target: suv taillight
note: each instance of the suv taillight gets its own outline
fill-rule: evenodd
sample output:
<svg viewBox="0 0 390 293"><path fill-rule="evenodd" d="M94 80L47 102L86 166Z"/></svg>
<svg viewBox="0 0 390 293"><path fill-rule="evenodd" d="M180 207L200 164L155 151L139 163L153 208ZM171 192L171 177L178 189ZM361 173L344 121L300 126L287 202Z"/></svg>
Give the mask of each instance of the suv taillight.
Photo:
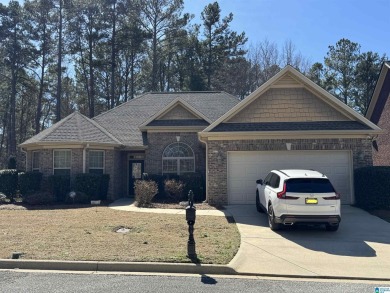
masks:
<svg viewBox="0 0 390 293"><path fill-rule="evenodd" d="M282 199L286 197L286 185L285 181L283 185L283 189L282 191L277 193L277 197L280 199Z"/></svg>
<svg viewBox="0 0 390 293"><path fill-rule="evenodd" d="M286 196L286 182L284 182L283 186L283 190L277 193L277 197L280 199L297 199L300 197Z"/></svg>
<svg viewBox="0 0 390 293"><path fill-rule="evenodd" d="M330 197L323 197L323 199L328 200L339 200L340 198L340 194L336 192L334 193L337 195Z"/></svg>

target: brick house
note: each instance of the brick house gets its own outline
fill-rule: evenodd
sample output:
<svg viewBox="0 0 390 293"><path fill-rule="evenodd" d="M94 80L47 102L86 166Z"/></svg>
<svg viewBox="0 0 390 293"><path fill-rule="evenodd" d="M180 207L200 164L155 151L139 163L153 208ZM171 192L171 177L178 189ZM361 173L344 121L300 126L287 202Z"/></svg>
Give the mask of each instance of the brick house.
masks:
<svg viewBox="0 0 390 293"><path fill-rule="evenodd" d="M373 154L373 162L375 166L390 166L390 61L388 61L383 63L379 77L366 114L366 118L377 125L382 129L386 131L386 133L377 137L375 141L375 150Z"/></svg>
<svg viewBox="0 0 390 293"><path fill-rule="evenodd" d="M353 169L364 166L372 165L371 137L382 132L379 127L354 111L290 66L287 66L241 102L225 92L202 92L148 93L90 119L76 112L21 144L21 148L27 152L27 171L39 170L46 176L53 174L73 174L89 172L110 174L109 195L111 199L133 195L133 183L144 172L151 174L179 174L197 172L203 174L206 180L206 198L210 203L229 204L254 204L255 180L263 177L273 168L307 168L319 170L328 175L341 195L345 204L353 203Z"/></svg>

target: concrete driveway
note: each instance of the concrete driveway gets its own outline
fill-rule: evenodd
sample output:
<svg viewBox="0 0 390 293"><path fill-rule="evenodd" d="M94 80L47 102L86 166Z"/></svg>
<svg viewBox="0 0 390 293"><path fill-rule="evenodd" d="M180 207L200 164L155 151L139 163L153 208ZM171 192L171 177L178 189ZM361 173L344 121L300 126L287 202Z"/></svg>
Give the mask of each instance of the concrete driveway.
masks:
<svg viewBox="0 0 390 293"><path fill-rule="evenodd" d="M342 220L338 232L327 232L325 228L309 227L290 227L284 230L274 232L269 229L266 214L258 214L254 206L238 205L231 205L227 207L226 214L231 214L237 223L241 236L241 245L238 253L229 265L238 272L242 273L272 275L326 277L371 278L386 279L390 278L390 224L360 209L349 206L342 206Z"/></svg>

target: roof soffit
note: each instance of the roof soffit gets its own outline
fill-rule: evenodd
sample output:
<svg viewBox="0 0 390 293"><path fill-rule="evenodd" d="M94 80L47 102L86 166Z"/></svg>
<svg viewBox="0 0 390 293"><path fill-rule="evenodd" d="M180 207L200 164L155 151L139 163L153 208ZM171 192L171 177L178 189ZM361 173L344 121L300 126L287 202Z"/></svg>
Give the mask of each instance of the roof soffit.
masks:
<svg viewBox="0 0 390 293"><path fill-rule="evenodd" d="M366 113L365 116L367 119L372 120L372 115L373 117L374 112L376 112L384 109L377 109L378 105L378 100L381 93L383 86L384 88L384 83L386 79L386 77L389 78L388 75L390 75L390 61L387 61L383 63L380 73L378 77L374 91L370 101L370 103ZM385 98L389 98L390 92L389 95ZM384 104L383 102L382 105Z"/></svg>

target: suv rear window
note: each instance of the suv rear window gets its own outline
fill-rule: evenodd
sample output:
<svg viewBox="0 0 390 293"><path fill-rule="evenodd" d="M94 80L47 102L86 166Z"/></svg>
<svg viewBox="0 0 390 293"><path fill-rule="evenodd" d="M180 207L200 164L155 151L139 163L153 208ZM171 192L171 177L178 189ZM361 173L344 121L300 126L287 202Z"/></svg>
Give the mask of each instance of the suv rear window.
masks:
<svg viewBox="0 0 390 293"><path fill-rule="evenodd" d="M330 193L335 192L335 191L332 185L328 179L312 178L298 178L296 179L290 179L286 181L286 192L299 193Z"/></svg>

